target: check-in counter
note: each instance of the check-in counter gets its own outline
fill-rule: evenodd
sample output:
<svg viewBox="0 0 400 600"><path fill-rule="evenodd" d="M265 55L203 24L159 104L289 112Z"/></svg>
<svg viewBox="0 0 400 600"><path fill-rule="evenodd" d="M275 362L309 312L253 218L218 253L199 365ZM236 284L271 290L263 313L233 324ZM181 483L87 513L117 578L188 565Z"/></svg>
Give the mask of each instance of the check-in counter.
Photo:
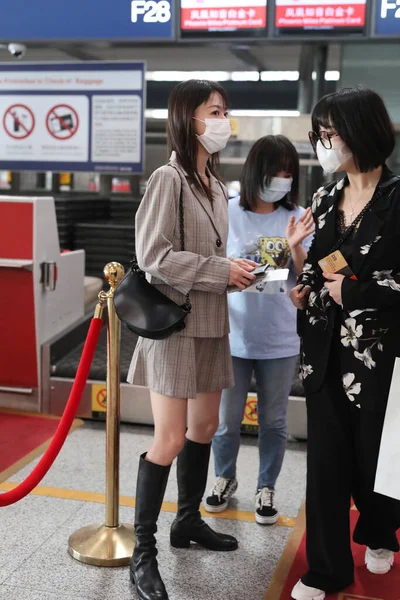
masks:
<svg viewBox="0 0 400 600"><path fill-rule="evenodd" d="M0 275L2 283L2 292L0 296L0 327L2 342L0 346L0 406L42 412L42 397L41 348L44 343L72 325L84 316L84 250L61 253L60 248L54 200L49 197L0 196L0 220L2 231L0 237Z"/></svg>

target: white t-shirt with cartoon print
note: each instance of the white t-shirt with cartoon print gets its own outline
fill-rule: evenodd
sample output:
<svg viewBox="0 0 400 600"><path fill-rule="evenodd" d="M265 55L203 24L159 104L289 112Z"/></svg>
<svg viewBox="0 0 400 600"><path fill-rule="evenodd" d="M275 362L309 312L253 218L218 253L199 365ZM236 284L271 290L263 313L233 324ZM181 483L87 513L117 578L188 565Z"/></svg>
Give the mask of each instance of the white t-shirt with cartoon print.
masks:
<svg viewBox="0 0 400 600"><path fill-rule="evenodd" d="M296 330L296 310L289 297L290 290L296 285L296 276L286 235L287 226L291 217L295 215L296 223L306 210L298 206L295 210L290 211L280 206L272 213L262 214L246 211L239 205L239 197L229 201L229 230L227 254L230 257L251 259L261 264L269 263L273 267L290 269L288 280L268 283L265 287L251 293L234 292L228 295L230 326L230 343L232 356L247 359L276 359L299 355L299 340ZM303 247L308 252L313 235L303 240Z"/></svg>

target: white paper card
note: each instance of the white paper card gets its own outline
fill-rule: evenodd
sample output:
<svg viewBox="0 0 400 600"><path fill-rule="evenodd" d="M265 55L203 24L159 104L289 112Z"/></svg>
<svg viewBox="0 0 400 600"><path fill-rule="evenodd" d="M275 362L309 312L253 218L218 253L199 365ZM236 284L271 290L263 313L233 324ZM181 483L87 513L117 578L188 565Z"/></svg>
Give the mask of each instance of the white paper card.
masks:
<svg viewBox="0 0 400 600"><path fill-rule="evenodd" d="M262 275L258 275L254 283L253 283L243 291L236 287L228 288L228 293L241 291L246 292L260 293L260 292L277 294L278 293L286 293L286 287L282 288L277 282L282 282L287 281L289 274L289 269L274 269L270 268Z"/></svg>
<svg viewBox="0 0 400 600"><path fill-rule="evenodd" d="M285 281L288 279L289 273L289 269L272 269L267 271L265 276L262 281L264 282L275 281Z"/></svg>

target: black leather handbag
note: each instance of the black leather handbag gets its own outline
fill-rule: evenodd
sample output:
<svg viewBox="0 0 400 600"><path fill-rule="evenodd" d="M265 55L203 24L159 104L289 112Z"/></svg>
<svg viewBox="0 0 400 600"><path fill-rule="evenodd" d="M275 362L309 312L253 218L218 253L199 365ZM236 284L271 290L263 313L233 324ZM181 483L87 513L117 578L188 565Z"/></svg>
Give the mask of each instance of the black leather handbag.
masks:
<svg viewBox="0 0 400 600"><path fill-rule="evenodd" d="M175 303L158 289L147 281L145 272L140 269L135 258L130 262L130 269L115 291L113 303L118 317L130 330L139 336L156 340L165 339L175 332L180 331L185 328L185 319L192 309L188 293L185 302L181 307ZM184 218L183 195L181 186L179 205L181 249L184 252Z"/></svg>

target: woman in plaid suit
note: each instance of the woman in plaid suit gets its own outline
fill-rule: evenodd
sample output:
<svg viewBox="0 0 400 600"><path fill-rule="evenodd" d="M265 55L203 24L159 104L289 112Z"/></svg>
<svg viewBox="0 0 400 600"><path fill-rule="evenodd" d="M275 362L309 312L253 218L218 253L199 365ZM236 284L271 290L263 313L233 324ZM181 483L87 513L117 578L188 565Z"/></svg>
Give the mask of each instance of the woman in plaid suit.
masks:
<svg viewBox="0 0 400 600"><path fill-rule="evenodd" d="M212 437L217 429L221 391L233 385L232 368L228 336L227 286L232 284L243 289L255 278L251 273L256 264L244 259L231 260L225 257L228 229L227 193L216 172L218 152L224 148L230 136L230 126L226 113L228 101L225 90L214 82L191 80L178 85L170 96L167 131L169 148L172 153L169 163L155 171L149 180L146 192L136 216L136 252L139 265L149 276L149 281L178 304L183 304L189 292L192 311L187 317L185 329L163 340L138 339L127 381L150 388L155 429L152 447L140 457L136 496L135 529L137 541L131 564L131 576L141 600L168 600L168 595L158 570L154 535L172 461L178 455L178 513L171 529L170 540L173 547L186 548L194 541L210 550L229 551L238 548L237 540L231 536L216 533L201 519L199 509L206 485ZM185 251L181 251L179 219L179 195L183 197Z"/></svg>

